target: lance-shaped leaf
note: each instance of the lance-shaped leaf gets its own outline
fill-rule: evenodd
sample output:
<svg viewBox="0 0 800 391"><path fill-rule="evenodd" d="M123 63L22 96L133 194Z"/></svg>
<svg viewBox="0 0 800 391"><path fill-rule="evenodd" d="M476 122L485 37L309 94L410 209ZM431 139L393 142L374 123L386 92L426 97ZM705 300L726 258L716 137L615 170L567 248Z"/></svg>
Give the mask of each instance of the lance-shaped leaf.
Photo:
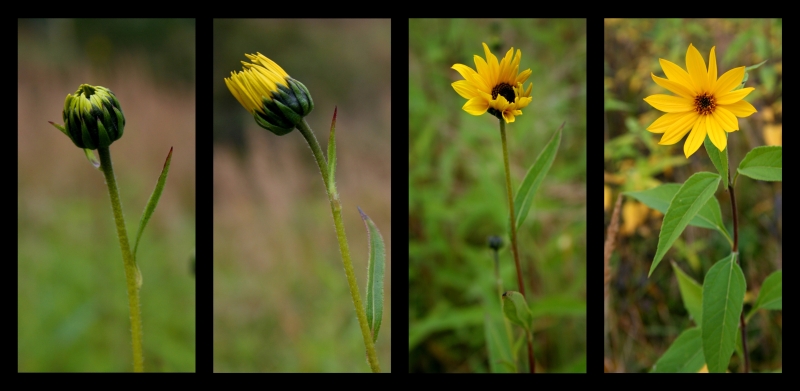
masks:
<svg viewBox="0 0 800 391"><path fill-rule="evenodd" d="M770 181L782 181L782 146L761 146L753 149L748 153L739 165L738 172L741 174L757 180Z"/></svg>
<svg viewBox="0 0 800 391"><path fill-rule="evenodd" d="M704 146L713 164L717 169L722 179L723 187L727 189L728 185L728 161L727 150L720 151L711 141L709 137L704 138ZM727 137L727 132L724 136Z"/></svg>
<svg viewBox="0 0 800 391"><path fill-rule="evenodd" d="M556 155L560 143L562 130L564 126L565 122L561 125L544 148L528 171L514 199L514 209L517 228L521 227L528 214L535 194L552 164Z"/></svg>
<svg viewBox="0 0 800 391"><path fill-rule="evenodd" d="M134 246L133 257L136 262L136 253L141 236L145 227L153 213L157 205L164 188L170 166L173 148L171 148L165 162L155 188L142 214Z"/></svg>
<svg viewBox="0 0 800 391"><path fill-rule="evenodd" d="M531 330L533 318L530 310L524 297L521 293L514 291L507 291L502 295L503 301L503 310L506 316L511 322L524 328L528 332Z"/></svg>
<svg viewBox="0 0 800 391"><path fill-rule="evenodd" d="M710 373L719 372L725 372L734 349L740 316L742 311L746 286L745 279L733 253L724 259L719 261L708 271L703 284L703 319L701 324L704 356Z"/></svg>
<svg viewBox="0 0 800 391"><path fill-rule="evenodd" d="M331 128L329 135L328 150L327 160L328 166L328 186L330 190L334 197L338 197L335 187L335 179L336 157L335 130L335 126L338 107L335 108L332 121Z"/></svg>
<svg viewBox="0 0 800 391"><path fill-rule="evenodd" d="M359 212L366 225L369 247L368 275L367 280L366 307L367 321L373 337L373 342L377 341L377 339L381 324L383 308L383 296L385 261L385 246L381 235L373 221L358 207Z"/></svg>
<svg viewBox="0 0 800 391"><path fill-rule="evenodd" d="M753 310L761 308L772 310L782 310L782 270L778 270L766 278L759 292L759 295Z"/></svg>
<svg viewBox="0 0 800 391"><path fill-rule="evenodd" d="M703 367L704 363L703 349L701 337L701 329L697 327L684 330L653 366L651 371L655 373L696 373Z"/></svg>
<svg viewBox="0 0 800 391"><path fill-rule="evenodd" d="M624 194L632 197L643 203L649 207L662 213L666 213L671 201L682 185L675 183L667 183L648 190L636 192L625 192ZM722 220L720 207L716 198L711 197L692 220L688 224L690 225L702 228L715 229L721 232L727 237L729 236Z"/></svg>
<svg viewBox="0 0 800 391"><path fill-rule="evenodd" d="M717 174L706 172L699 172L688 178L678 191L671 201L663 220L656 253L648 277L653 272L667 251L699 211L713 195L718 186L720 178Z"/></svg>
<svg viewBox="0 0 800 391"><path fill-rule="evenodd" d="M693 318L696 325L702 325L702 286L686 274L677 266L675 262L672 262L673 269L676 275L679 284L679 288L684 305L692 318Z"/></svg>

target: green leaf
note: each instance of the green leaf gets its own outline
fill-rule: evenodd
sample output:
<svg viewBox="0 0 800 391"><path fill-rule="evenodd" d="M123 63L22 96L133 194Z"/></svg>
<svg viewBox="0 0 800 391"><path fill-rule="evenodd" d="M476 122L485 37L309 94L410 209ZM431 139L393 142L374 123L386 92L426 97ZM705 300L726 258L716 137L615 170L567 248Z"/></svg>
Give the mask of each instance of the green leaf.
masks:
<svg viewBox="0 0 800 391"><path fill-rule="evenodd" d="M94 154L93 150L86 148L85 147L84 151L87 158L92 165L97 169L102 171L101 164L100 162Z"/></svg>
<svg viewBox="0 0 800 391"><path fill-rule="evenodd" d="M755 148L748 153L739 165L738 172L741 174L757 180L770 181L782 181L782 146L763 146Z"/></svg>
<svg viewBox="0 0 800 391"><path fill-rule="evenodd" d="M378 334L381 326L383 307L383 296L385 260L385 247L381 234L372 220L358 207L358 210L365 223L368 235L369 251L366 302L367 321L373 338L373 342L377 341Z"/></svg>
<svg viewBox="0 0 800 391"><path fill-rule="evenodd" d="M767 62L767 60L762 61L762 62L755 65L749 66L745 68L745 71L750 71L759 68L759 67Z"/></svg>
<svg viewBox="0 0 800 391"><path fill-rule="evenodd" d="M682 185L674 183L667 183L648 190L636 192L625 192L624 194L632 197L652 208L662 213L666 213L670 203ZM728 237L727 231L722 220L720 207L716 198L711 197L701 209L698 213L689 223L690 225L702 228L713 229L723 232Z"/></svg>
<svg viewBox="0 0 800 391"><path fill-rule="evenodd" d="M485 335L489 360L490 370L494 373L517 373L516 366L512 364L514 362L511 350L510 342L507 334L504 329L504 322L501 320L493 319L487 311L484 318Z"/></svg>
<svg viewBox="0 0 800 391"><path fill-rule="evenodd" d="M521 227L529 212L534 196L551 166L553 162L560 144L561 136L565 121L561 125L544 148L528 171L516 194L514 202L514 208L517 228Z"/></svg>
<svg viewBox="0 0 800 391"><path fill-rule="evenodd" d="M677 278L682 299L685 307L697 326L702 325L702 286L682 271L675 262L672 262L672 266Z"/></svg>
<svg viewBox="0 0 800 391"><path fill-rule="evenodd" d="M164 188L170 166L173 148L171 147L163 167L155 188L142 214L134 246L133 257L136 263L136 254L139 242L143 232L144 228L148 222L154 211Z"/></svg>
<svg viewBox="0 0 800 391"><path fill-rule="evenodd" d="M502 294L503 302L503 310L507 318L513 323L523 327L526 331L530 331L533 319L531 312L524 297L521 293L514 291L508 291Z"/></svg>
<svg viewBox="0 0 800 391"><path fill-rule="evenodd" d="M712 143L709 137L706 137L704 141L704 146L713 164L717 169L723 181L723 188L727 190L728 184L728 161L727 150L721 151ZM727 132L725 136L727 137Z"/></svg>
<svg viewBox="0 0 800 391"><path fill-rule="evenodd" d="M329 135L328 150L327 158L328 168L328 186L331 190L331 194L334 194L338 199L338 194L335 190L335 179L336 157L335 130L335 125L338 107L335 107L332 121L331 128Z"/></svg>
<svg viewBox="0 0 800 391"><path fill-rule="evenodd" d="M688 178L675 195L671 201L663 220L656 253L648 275L650 276L666 253L688 224L713 195L718 186L720 178L717 174L706 172L699 172Z"/></svg>
<svg viewBox="0 0 800 391"><path fill-rule="evenodd" d="M760 308L771 310L782 310L782 270L778 270L766 278L760 290L758 298L754 307L754 310Z"/></svg>
<svg viewBox="0 0 800 391"><path fill-rule="evenodd" d="M704 363L703 348L700 328L695 327L684 331L679 335L667 350L652 367L651 372L656 373L696 373L703 367Z"/></svg>
<svg viewBox="0 0 800 391"><path fill-rule="evenodd" d="M731 254L724 259L719 261L708 271L703 284L703 321L701 325L704 355L710 373L723 372L727 369L735 345L740 316L742 311L746 286L745 278L735 259L735 255Z"/></svg>

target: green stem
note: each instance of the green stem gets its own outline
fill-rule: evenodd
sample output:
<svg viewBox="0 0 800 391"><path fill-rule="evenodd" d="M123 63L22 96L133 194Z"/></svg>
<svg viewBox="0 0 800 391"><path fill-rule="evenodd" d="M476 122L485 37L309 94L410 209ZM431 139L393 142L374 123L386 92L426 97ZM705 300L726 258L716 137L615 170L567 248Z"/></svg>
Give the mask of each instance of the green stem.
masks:
<svg viewBox="0 0 800 391"><path fill-rule="evenodd" d="M348 245L341 216L341 202L340 204L338 193L332 192L328 180L327 163L320 146L313 132L304 118L301 123L297 124L297 128L307 141L318 164L330 203L342 259L358 321L360 326L366 349L368 362L373 372L380 372L380 368L372 337L367 321L366 312L361 302L358 286L352 264Z"/></svg>
<svg viewBox="0 0 800 391"><path fill-rule="evenodd" d="M511 188L510 170L508 152L504 119L499 118L503 152L507 193L508 197L511 232L511 247L515 262L520 293L525 297L525 292L518 252L516 236L516 226L512 186ZM528 352L530 373L535 373L535 367L532 342L529 339L527 344Z"/></svg>
<svg viewBox="0 0 800 391"><path fill-rule="evenodd" d="M101 168L104 174L108 188L116 224L117 232L123 259L128 293L133 355L134 372L143 372L142 326L139 299L139 292L137 280L137 267L131 253L123 214L109 149L105 148L98 148L101 164Z"/></svg>
<svg viewBox="0 0 800 391"><path fill-rule="evenodd" d="M500 301L501 312L502 310L502 296L503 292L502 285L502 280L499 273L499 259L498 250L493 249L494 260L495 266L495 271L496 285L498 293L498 298ZM511 327L510 322L507 317L503 315L503 318L509 343L509 346L513 346L514 342L512 331ZM512 354L515 361L515 367L516 365L516 351L512 348Z"/></svg>
<svg viewBox="0 0 800 391"><path fill-rule="evenodd" d="M734 239L733 246L733 252L738 254L738 229L739 231L738 222L738 213L736 203L734 188L734 184L731 180L730 175L730 170L728 170L728 184L729 182L728 190L730 195L733 220ZM740 325L742 344L742 352L744 356L744 372L749 374L750 366L749 354L747 349L746 330L746 324L745 320L744 309L742 309L742 313L740 315ZM743 266L739 256L737 260L741 266Z"/></svg>

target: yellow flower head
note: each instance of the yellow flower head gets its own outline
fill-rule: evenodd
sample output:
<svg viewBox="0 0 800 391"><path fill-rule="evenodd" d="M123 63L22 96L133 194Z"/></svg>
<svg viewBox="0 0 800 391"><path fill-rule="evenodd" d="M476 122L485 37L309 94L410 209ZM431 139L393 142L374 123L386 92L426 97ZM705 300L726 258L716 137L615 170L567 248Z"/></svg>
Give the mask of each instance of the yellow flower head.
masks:
<svg viewBox="0 0 800 391"><path fill-rule="evenodd" d="M243 72L231 72L231 78L225 78L226 85L239 103L253 115L257 123L262 127L278 135L288 134L314 107L312 99L307 89L303 84L289 76L278 64L258 52L257 54L245 54L253 63L243 62Z"/></svg>
<svg viewBox="0 0 800 391"><path fill-rule="evenodd" d="M468 66L461 64L455 64L452 68L459 72L464 79L451 84L457 93L469 101L462 108L471 115L481 115L487 112L510 123L515 121L515 116L522 115L521 109L527 106L532 100L531 96L532 82L528 85L527 89L523 90L523 84L531 74L530 68L518 74L521 57L520 49L512 58L514 51L513 46L500 62L490 51L487 45L483 42L486 60L477 55L473 56L477 72Z"/></svg>
<svg viewBox="0 0 800 391"><path fill-rule="evenodd" d="M714 46L710 51L708 69L698 50L690 44L686 56L686 70L667 60L659 59L667 79L660 78L651 73L651 77L659 85L679 96L658 94L649 96L644 100L656 109L668 113L663 115L646 129L652 133L664 133L658 144L669 145L677 143L691 130L684 145L684 153L687 158L697 151L708 135L712 143L722 152L727 146L727 138L725 133L739 130L737 117L747 117L757 111L752 105L742 99L755 89L751 87L734 90L742 81L745 74L745 66L732 69L717 78L717 66Z"/></svg>

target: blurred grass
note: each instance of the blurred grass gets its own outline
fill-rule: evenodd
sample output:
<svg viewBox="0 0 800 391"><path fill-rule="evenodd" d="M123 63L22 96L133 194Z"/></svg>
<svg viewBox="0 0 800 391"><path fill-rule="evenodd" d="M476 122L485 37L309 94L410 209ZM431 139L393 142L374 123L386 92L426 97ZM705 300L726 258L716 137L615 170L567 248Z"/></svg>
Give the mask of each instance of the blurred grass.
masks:
<svg viewBox="0 0 800 391"><path fill-rule="evenodd" d="M669 93L651 80L650 73L664 77L658 59L663 58L685 67L685 54L690 43L697 47L706 62L712 46L716 46L719 75L737 66L750 66L767 59L766 64L750 73L746 86L757 88L745 98L759 111L748 118L739 118L740 131L729 133L729 159L733 171L748 151L759 145L781 145L782 105L782 23L780 19L706 20L673 19L651 20L605 19L604 84L605 89L604 162L606 193L606 227L611 219L611 204L618 192L644 190L665 182L681 183L693 173L701 171L716 172L703 147L687 160L683 155L683 140L672 146L657 145L660 136L644 130L662 114L642 100L648 95ZM681 332L692 324L680 298L677 282L670 267L659 266L648 280L647 275L657 244L662 215L627 198L623 207L621 237L611 261L612 275L608 328L605 344L606 371L631 372L647 371ZM740 252L748 287L745 310L753 303L764 278L782 266L781 226L782 202L781 183L758 182L747 178L739 178L736 193L740 225ZM664 259L673 259L693 278L702 283L703 277L712 264L730 253L730 246L724 237L709 230L689 226ZM781 312L765 311L748 324L750 356L753 371L769 371L781 367ZM732 229L730 201L726 192L718 191L723 220ZM739 358L734 357L731 368L742 367Z"/></svg>
<svg viewBox="0 0 800 391"><path fill-rule="evenodd" d="M473 55L485 56L480 42L486 42L499 58L512 46L522 52L520 71L530 68L533 102L507 127L512 178L515 192L526 172L561 123L566 121L561 145L553 165L534 200L528 219L517 234L529 299L536 313L534 343L538 372L584 372L586 352L585 283L586 77L585 20L410 20L409 25L409 112L409 369L413 372L485 372L489 370L484 323L484 305L497 296L491 253L487 245L488 235L504 235L506 246L499 252L504 289L518 290L507 230L508 212L501 147L497 119L488 115L473 117L460 108L467 102L449 85L462 77L450 67L457 62L474 67Z"/></svg>
<svg viewBox="0 0 800 391"><path fill-rule="evenodd" d="M214 20L214 121L214 371L224 372L369 372L364 346L342 264L329 205L317 165L299 131L280 137L259 128L226 88L223 78L240 69L246 53L260 52L279 64L289 74L306 85L314 98L315 108L306 118L325 150L332 116L337 105L337 185L343 205L343 217L361 297L365 297L367 254L366 231L355 206L359 206L376 222L387 247L384 318L376 348L382 371L391 372L391 187L390 170L391 54L390 20Z"/></svg>
<svg viewBox="0 0 800 391"><path fill-rule="evenodd" d="M61 123L64 98L82 83L106 86L116 93L127 119L125 135L111 146L129 237L135 234L141 213L155 185L171 145L175 150L169 177L160 202L142 237L137 259L143 276L141 295L146 371L195 371L195 283L188 264L194 247L195 217L195 153L194 20L19 20L18 44L18 371L131 371L132 365L129 316L123 265L106 186L101 173L88 163L82 151L46 121ZM185 56L186 62L173 63L174 56Z"/></svg>

